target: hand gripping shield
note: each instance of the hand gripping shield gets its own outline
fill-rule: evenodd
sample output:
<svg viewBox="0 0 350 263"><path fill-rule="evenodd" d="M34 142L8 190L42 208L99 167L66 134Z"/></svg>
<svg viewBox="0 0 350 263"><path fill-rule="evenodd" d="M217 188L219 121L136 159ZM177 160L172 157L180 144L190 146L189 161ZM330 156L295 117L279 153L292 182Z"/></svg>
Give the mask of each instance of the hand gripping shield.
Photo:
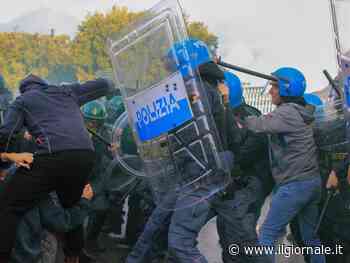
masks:
<svg viewBox="0 0 350 263"><path fill-rule="evenodd" d="M161 201L169 196L177 200L182 199L199 189L206 193L201 199L194 202L182 202L184 207L191 206L223 189L230 182L229 167L224 157L223 150L207 98L207 93L193 62L196 58L190 58L188 51L184 45L181 52L175 52L187 37L186 28L181 9L177 1L170 0L161 2L151 9L145 12L143 17L125 31L109 39L108 44L109 52L113 66L115 80L120 87L128 115L128 119L142 164L142 172L136 174L146 177L152 187L158 204L167 203ZM175 209L173 205L164 205L164 209ZM176 205L176 209L182 208Z"/></svg>

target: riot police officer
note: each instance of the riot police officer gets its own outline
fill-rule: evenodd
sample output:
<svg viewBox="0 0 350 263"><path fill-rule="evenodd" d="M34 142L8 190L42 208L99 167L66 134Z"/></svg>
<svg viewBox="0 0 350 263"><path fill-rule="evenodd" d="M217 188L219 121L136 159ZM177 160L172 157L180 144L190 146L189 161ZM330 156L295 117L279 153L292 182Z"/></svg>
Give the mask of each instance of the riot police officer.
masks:
<svg viewBox="0 0 350 263"><path fill-rule="evenodd" d="M243 246L258 246L256 226L260 211L266 197L271 191L274 183L271 174L269 166L267 138L265 135L242 130L238 127L242 121L249 116L261 116L260 110L246 104L243 97L242 85L238 77L229 72L225 72L225 83L229 89L229 99L226 111L227 127L229 149L233 151L235 158L235 164L231 174L233 181L225 190L224 195L218 200L212 204L213 208L221 207L226 208L218 213L217 220L217 226L222 248L223 262L264 262L264 258L254 255L246 255L242 252L241 254L234 256L230 255L229 250L230 245L235 244L241 247L240 251L244 251Z"/></svg>
<svg viewBox="0 0 350 263"><path fill-rule="evenodd" d="M344 263L350 261L350 256L349 221L350 217L349 202L350 185L347 179L348 175L349 159L349 143L346 136L346 132L347 128L343 110L343 102L339 100L315 103L315 99L311 100L307 98L308 102L318 108L316 115L316 119L315 136L318 143L321 173L323 184L323 191L321 207L325 206L326 211L319 230L320 237L323 245L331 247L333 253L326 255L327 262ZM327 197L330 198L329 204L326 203ZM341 251L338 250L341 245Z"/></svg>
<svg viewBox="0 0 350 263"><path fill-rule="evenodd" d="M96 253L103 252L104 248L100 246L99 240L99 236L106 219L108 210L110 206L110 199L108 185L108 179L106 170L112 158L111 148L110 150L107 145L100 141L94 134L97 134L103 137L108 141L111 141L111 131L104 125L107 118L107 112L105 107L101 102L96 100L97 101L92 101L86 104L82 107L82 112L84 117L85 123L91 134L96 153L96 158L94 166L89 176L89 180L95 194L91 206L93 211L90 216L87 230L85 245L85 252L89 255L95 257Z"/></svg>
<svg viewBox="0 0 350 263"><path fill-rule="evenodd" d="M126 262L130 263L143 262L149 262L154 259L160 246L159 242L165 242L168 238L168 248L171 262L193 262L194 259L200 262L206 262L206 260L199 251L196 245L199 232L208 220L207 216L210 212L209 204L205 197L208 195L208 189L203 188L188 195L184 198L179 198L175 195L164 193L165 196L155 198L158 202L156 207L149 219L144 230L131 253L129 255ZM169 54L169 58L172 59L172 52L184 52L180 49L185 45L193 61L190 62L194 69L198 71L204 86L210 110L213 115L215 123L219 132L218 135L224 142L224 105L217 85L224 80L224 76L223 72L212 60L208 47L201 41L194 39L188 39L183 44L175 45ZM189 174L194 171L190 161L184 163L183 171L184 175ZM179 65L179 69L184 79L189 78L188 68ZM190 207L193 202L197 202L194 209ZM193 211L199 211L194 214ZM199 200L203 201L198 203Z"/></svg>
<svg viewBox="0 0 350 263"><path fill-rule="evenodd" d="M113 96L111 99L106 101L105 106L107 113L107 115L106 124L113 125L118 118L125 110L125 109L122 98L121 96Z"/></svg>

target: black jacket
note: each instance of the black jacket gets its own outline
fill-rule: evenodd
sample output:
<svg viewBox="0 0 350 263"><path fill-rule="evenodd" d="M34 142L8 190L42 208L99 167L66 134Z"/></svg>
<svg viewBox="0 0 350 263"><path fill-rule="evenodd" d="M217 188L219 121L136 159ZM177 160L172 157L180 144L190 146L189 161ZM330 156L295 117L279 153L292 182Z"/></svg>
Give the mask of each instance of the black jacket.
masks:
<svg viewBox="0 0 350 263"><path fill-rule="evenodd" d="M249 116L260 116L261 112L257 109L244 103L238 108L234 110L228 106L226 109L227 125L226 129L228 134L227 138L228 140L228 148L234 153L235 159L235 166L232 172L232 176L256 176L260 178L263 185L265 194L270 193L274 185L274 182L271 173L268 149L268 140L266 135L255 133L246 129L238 127L238 123L242 122Z"/></svg>

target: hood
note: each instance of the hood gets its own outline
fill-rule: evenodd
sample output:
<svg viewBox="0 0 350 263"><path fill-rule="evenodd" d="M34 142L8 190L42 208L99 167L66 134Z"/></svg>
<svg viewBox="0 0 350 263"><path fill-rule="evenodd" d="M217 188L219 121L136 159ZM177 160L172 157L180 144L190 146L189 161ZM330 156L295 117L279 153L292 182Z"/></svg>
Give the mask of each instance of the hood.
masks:
<svg viewBox="0 0 350 263"><path fill-rule="evenodd" d="M314 115L315 109L316 108L311 105L309 105L303 106L298 104L290 103L299 113L306 124L311 124L315 119Z"/></svg>
<svg viewBox="0 0 350 263"><path fill-rule="evenodd" d="M19 89L21 94L22 94L32 88L44 86L47 86L48 84L46 81L35 75L31 74L30 74L21 81L20 84Z"/></svg>

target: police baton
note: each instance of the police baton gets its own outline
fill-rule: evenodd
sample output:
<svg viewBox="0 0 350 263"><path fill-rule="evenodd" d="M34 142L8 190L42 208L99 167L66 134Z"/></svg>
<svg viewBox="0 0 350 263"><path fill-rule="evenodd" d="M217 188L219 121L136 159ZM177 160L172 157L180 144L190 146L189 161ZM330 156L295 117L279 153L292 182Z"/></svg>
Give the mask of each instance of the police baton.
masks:
<svg viewBox="0 0 350 263"><path fill-rule="evenodd" d="M248 69L238 66L234 65L221 61L221 59L220 58L217 62L218 65L240 72L244 73L264 79L272 81L278 81L278 78L271 75L264 74L259 72Z"/></svg>
<svg viewBox="0 0 350 263"><path fill-rule="evenodd" d="M331 76L327 70L323 70L323 73L327 79L329 83L336 92L340 99L341 97L342 99L342 93L339 88L339 87L336 82Z"/></svg>
<svg viewBox="0 0 350 263"><path fill-rule="evenodd" d="M112 144L104 138L99 134L88 128L87 127L88 132L95 137L104 144L109 147L112 147Z"/></svg>
<svg viewBox="0 0 350 263"><path fill-rule="evenodd" d="M316 236L318 232L322 223L324 217L330 201L331 199L334 195L336 191L336 189L335 188L331 188L327 190L327 195L326 200L323 206L320 216L319 220L316 227L314 231L314 233Z"/></svg>
<svg viewBox="0 0 350 263"><path fill-rule="evenodd" d="M277 77L275 76L262 73L249 69L239 66L227 63L228 62L224 62L220 59L222 58L220 56L215 63L223 67L227 68L243 73L271 81L279 82L277 81L281 80L285 82L290 83L289 79L282 77Z"/></svg>

